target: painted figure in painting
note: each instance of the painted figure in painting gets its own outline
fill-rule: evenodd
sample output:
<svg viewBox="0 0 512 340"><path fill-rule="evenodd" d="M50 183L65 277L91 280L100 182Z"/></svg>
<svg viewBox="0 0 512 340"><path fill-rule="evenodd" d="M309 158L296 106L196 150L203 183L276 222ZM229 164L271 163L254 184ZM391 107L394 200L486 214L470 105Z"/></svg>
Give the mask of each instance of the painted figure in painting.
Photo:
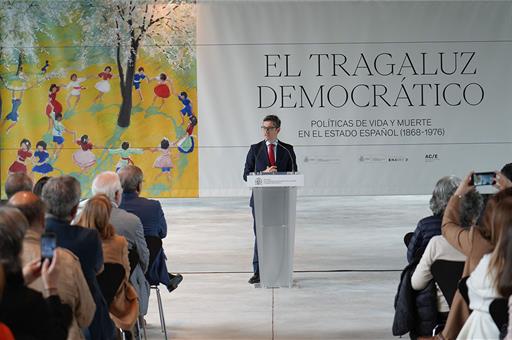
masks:
<svg viewBox="0 0 512 340"><path fill-rule="evenodd" d="M155 181L164 173L170 183L172 178L171 173L171 169L173 168L173 164L171 154L170 141L165 137L161 142L159 148L154 148L150 150L153 152L157 152L158 150L162 154L154 161L153 167L161 169L161 172L155 177Z"/></svg>
<svg viewBox="0 0 512 340"><path fill-rule="evenodd" d="M133 85L139 96L141 102L143 101L143 97L141 88L141 84L144 79L146 79L149 84L149 78L145 75L143 67L139 67L138 70L138 72L134 75L133 84Z"/></svg>
<svg viewBox="0 0 512 340"><path fill-rule="evenodd" d="M76 139L76 132L66 129L62 123L63 117L61 113L57 114L53 112L51 112L50 116L52 120L53 125L52 134L52 141L56 144L55 149L53 156L54 161L58 157L63 147L64 140L63 133L66 132L73 135L73 139Z"/></svg>
<svg viewBox="0 0 512 340"><path fill-rule="evenodd" d="M33 155L39 159L35 161L35 165L32 169L33 172L38 173L45 175L53 171L54 170L52 166L49 162L50 160L50 156L47 150L47 143L41 140L42 141L37 142L36 146L36 150Z"/></svg>
<svg viewBox="0 0 512 340"><path fill-rule="evenodd" d="M18 149L17 154L16 160L12 163L8 170L10 175L10 173L13 173L20 172L27 173L26 161L32 157L32 152L30 152L31 144L31 142L27 139L23 139L20 143L20 149Z"/></svg>
<svg viewBox="0 0 512 340"><path fill-rule="evenodd" d="M113 75L110 70L112 70L110 66L106 66L103 72L99 73L98 76L101 80L95 84L95 87L98 91L98 95L94 98L94 102L101 100L104 94L110 92L111 88L110 81L113 77Z"/></svg>
<svg viewBox="0 0 512 340"><path fill-rule="evenodd" d="M154 105L157 98L161 98L161 103L159 107L160 109L164 104L166 99L170 96L171 92L168 84L172 85L170 81L165 73L161 73L158 77L154 78L159 83L155 86L154 91L154 96L153 100L152 105Z"/></svg>
<svg viewBox="0 0 512 340"><path fill-rule="evenodd" d="M87 89L80 84L88 79L86 78L79 78L76 73L73 73L70 78L70 82L67 84L66 88L70 91L66 99L66 103L69 110L74 110L78 104L80 100L81 94L81 90ZM72 107L71 108L70 100L71 102L71 97L75 97L75 101Z"/></svg>
<svg viewBox="0 0 512 340"><path fill-rule="evenodd" d="M82 135L81 138L76 140L76 144L80 145L80 150L79 150L73 154L73 160L81 169L81 173L84 173L96 164L96 156L92 153L93 145L90 141L88 135Z"/></svg>
<svg viewBox="0 0 512 340"><path fill-rule="evenodd" d="M55 115L62 114L62 107L61 103L57 100L57 94L60 90L60 87L55 84L51 84L51 85L49 89L48 100L46 107L46 114L48 118L48 130L50 130L52 121L51 113L54 113Z"/></svg>
<svg viewBox="0 0 512 340"><path fill-rule="evenodd" d="M143 149L135 148L130 148L130 146L129 142L125 141L121 144L121 148L117 149L111 149L109 150L109 154L119 154L121 158L116 165L116 172L128 165L134 165L133 161L130 157L130 155L135 154L143 154Z"/></svg>
<svg viewBox="0 0 512 340"><path fill-rule="evenodd" d="M10 125L6 128L6 133L17 124L19 117L19 115L18 110L21 105L22 101L23 91L18 91L20 92L17 98L16 95L16 91L12 89L12 107L11 111L4 119L2 123L2 126L8 122L6 121L11 121Z"/></svg>

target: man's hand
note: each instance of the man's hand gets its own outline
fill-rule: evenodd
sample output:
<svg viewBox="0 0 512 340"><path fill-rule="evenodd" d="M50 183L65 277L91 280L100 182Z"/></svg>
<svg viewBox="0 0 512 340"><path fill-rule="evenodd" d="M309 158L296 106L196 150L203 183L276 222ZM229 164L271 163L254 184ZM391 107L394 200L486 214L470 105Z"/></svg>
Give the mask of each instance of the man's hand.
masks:
<svg viewBox="0 0 512 340"><path fill-rule="evenodd" d="M59 276L59 270L57 264L59 262L58 257L58 253L57 249L53 252L53 257L51 262L47 259L45 259L41 267L41 274L43 282L43 287L51 292L56 289Z"/></svg>
<svg viewBox="0 0 512 340"><path fill-rule="evenodd" d="M267 167L263 172L264 173L272 173L277 172L277 166L269 166L271 167Z"/></svg>

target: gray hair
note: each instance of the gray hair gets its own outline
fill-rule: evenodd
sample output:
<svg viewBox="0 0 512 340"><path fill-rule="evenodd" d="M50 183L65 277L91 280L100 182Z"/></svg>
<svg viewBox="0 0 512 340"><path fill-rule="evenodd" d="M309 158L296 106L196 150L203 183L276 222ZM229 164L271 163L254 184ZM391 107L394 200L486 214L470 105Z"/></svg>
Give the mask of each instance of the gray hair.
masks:
<svg viewBox="0 0 512 340"><path fill-rule="evenodd" d="M119 175L124 192L129 193L137 191L138 187L142 183L143 179L143 174L142 170L138 167L133 165L129 165L119 170Z"/></svg>
<svg viewBox="0 0 512 340"><path fill-rule="evenodd" d="M482 195L478 192L475 189L466 193L462 198L459 204L460 218L460 226L467 228L475 224L483 210L484 204L484 199Z"/></svg>
<svg viewBox="0 0 512 340"><path fill-rule="evenodd" d="M3 266L7 273L14 273L21 270L21 261L20 256L22 249L22 242L26 231L28 227L28 222L24 215L16 208L4 206L5 207L0 207L0 264Z"/></svg>
<svg viewBox="0 0 512 340"><path fill-rule="evenodd" d="M432 196L430 200L430 208L434 215L443 215L449 200L456 190L461 181L461 179L455 176L445 176L438 180L433 191Z"/></svg>
<svg viewBox="0 0 512 340"><path fill-rule="evenodd" d="M5 184L5 191L8 199L9 198L16 193L22 191L32 191L33 183L32 179L25 173L11 173L7 178Z"/></svg>
<svg viewBox="0 0 512 340"><path fill-rule="evenodd" d="M64 176L55 177L50 179L43 188L42 195L43 200L46 204L47 208L47 212L58 218L63 219L70 217L73 210L79 203L81 194L79 181L73 177L68 175L62 175Z"/></svg>
<svg viewBox="0 0 512 340"><path fill-rule="evenodd" d="M102 194L106 195L110 201L115 201L115 196L116 192L122 193L123 189L121 185L121 182L118 174L112 171L106 171L97 175L94 179L92 183L92 195Z"/></svg>

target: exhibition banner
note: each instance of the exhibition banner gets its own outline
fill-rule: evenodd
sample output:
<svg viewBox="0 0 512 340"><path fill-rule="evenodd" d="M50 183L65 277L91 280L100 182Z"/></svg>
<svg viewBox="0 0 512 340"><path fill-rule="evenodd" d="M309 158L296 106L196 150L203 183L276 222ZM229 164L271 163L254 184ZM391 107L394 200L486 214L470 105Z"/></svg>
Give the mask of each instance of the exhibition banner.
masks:
<svg viewBox="0 0 512 340"><path fill-rule="evenodd" d="M204 113L201 120L199 160L200 196L236 195L248 193L241 176L249 145L263 140L260 128L263 117L268 114L276 114L283 120L279 139L294 145L299 170L306 177L302 195L366 195L429 194L440 177L453 174L463 178L469 171L492 171L511 161L511 132L510 98L512 91L512 67L509 60L512 53L512 3L487 1L203 1L198 5L198 105Z"/></svg>

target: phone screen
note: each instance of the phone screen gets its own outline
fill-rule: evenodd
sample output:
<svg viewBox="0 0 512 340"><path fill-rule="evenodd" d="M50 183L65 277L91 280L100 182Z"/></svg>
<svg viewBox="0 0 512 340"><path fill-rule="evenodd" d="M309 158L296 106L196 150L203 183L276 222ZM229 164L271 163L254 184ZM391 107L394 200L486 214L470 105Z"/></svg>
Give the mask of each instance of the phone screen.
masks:
<svg viewBox="0 0 512 340"><path fill-rule="evenodd" d="M495 182L495 173L493 172L479 172L473 174L472 181L474 186L478 186L493 185Z"/></svg>
<svg viewBox="0 0 512 340"><path fill-rule="evenodd" d="M56 247L56 237L55 233L54 233L47 232L42 235L41 240L41 256L42 260L47 259L52 260L54 251Z"/></svg>

